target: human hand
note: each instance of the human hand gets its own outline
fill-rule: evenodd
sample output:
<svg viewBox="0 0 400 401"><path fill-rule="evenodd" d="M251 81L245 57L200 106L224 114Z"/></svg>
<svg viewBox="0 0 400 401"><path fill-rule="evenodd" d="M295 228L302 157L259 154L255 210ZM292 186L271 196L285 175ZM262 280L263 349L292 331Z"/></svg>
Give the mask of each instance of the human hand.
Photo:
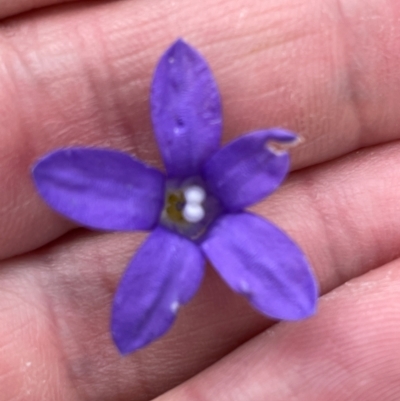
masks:
<svg viewBox="0 0 400 401"><path fill-rule="evenodd" d="M1 400L149 400L177 385L159 401L192 399L221 400L397 400L399 386L400 276L398 266L400 232L397 183L400 176L398 161L400 79L397 74L400 57L399 27L400 7L393 1L318 2L285 0L277 5L261 0L249 6L247 2L137 1L60 4L22 14L32 3L23 0L0 6L0 87L1 165L0 221L3 228L0 246L0 378ZM276 194L256 207L256 211L279 225L298 242L313 264L323 294L317 316L303 322L274 324L252 310L245 301L231 292L210 269L199 295L181 311L171 333L152 345L123 359L114 348L109 331L110 306L116 286L142 235L93 233L79 228L52 212L37 195L29 174L32 163L51 149L73 145L93 145L125 150L154 165L160 165L150 123L148 97L151 73L162 51L180 35L206 55L218 82L224 106L224 142L252 129L280 126L300 132L305 142L293 151L293 174ZM37 0L37 8L48 5Z"/></svg>

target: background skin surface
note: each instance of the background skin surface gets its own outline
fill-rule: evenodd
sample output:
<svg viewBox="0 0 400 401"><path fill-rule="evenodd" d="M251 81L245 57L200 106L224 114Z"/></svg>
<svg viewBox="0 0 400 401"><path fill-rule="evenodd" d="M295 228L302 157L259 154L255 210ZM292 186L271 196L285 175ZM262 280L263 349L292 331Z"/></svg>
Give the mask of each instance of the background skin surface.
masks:
<svg viewBox="0 0 400 401"><path fill-rule="evenodd" d="M394 0L144 0L73 2L50 0L0 0L0 297L0 401L144 401L156 398L160 401L355 401L398 401L400 392L400 119L400 1ZM118 354L109 334L110 302L125 266L145 235L141 234L95 233L81 229L52 212L36 194L30 176L30 165L43 154L59 147L77 145L103 146L127 151L155 166L161 166L149 117L149 87L153 70L160 55L178 37L182 37L202 52L212 67L221 90L224 108L224 142L255 129L279 126L299 132L305 141L292 151L293 172L280 191L253 209L282 227L305 250L315 270L322 292L318 315L304 322L275 324L253 311L242 298L232 293L210 268L199 295L180 313L176 324L167 336L147 348L123 358Z"/></svg>

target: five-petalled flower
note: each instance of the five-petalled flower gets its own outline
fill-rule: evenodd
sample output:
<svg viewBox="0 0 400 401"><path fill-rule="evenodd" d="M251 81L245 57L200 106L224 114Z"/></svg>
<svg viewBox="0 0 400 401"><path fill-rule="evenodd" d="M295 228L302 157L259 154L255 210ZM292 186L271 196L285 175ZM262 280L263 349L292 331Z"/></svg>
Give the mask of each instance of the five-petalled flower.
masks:
<svg viewBox="0 0 400 401"><path fill-rule="evenodd" d="M125 354L143 347L165 333L173 322L180 306L187 303L199 288L205 270L205 258L209 259L219 274L234 291L244 295L257 310L275 319L295 320L307 317L315 312L317 296L317 284L303 253L288 236L268 221L243 210L248 206L259 201L277 189L289 171L289 156L286 151L277 152L270 146L270 142L289 143L296 139L296 135L283 129L261 130L249 133L220 148L222 119L220 95L210 69L201 55L182 40L177 40L163 55L155 71L151 95L151 111L155 133L166 170L165 174L120 151L91 148L63 148L46 155L33 167L33 177L39 193L52 208L81 225L94 229L124 231L153 230L128 265L116 292L113 306L111 328L113 338L120 352Z"/></svg>

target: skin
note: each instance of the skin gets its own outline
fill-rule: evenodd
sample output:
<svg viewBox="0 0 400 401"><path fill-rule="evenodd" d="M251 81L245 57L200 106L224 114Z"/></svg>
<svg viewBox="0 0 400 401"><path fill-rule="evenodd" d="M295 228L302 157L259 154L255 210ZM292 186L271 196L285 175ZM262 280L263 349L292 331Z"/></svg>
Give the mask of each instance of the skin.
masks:
<svg viewBox="0 0 400 401"><path fill-rule="evenodd" d="M400 392L400 132L400 3L396 0L219 0L144 0L73 2L42 0L0 0L0 337L0 384L2 400L141 401L156 399L160 401L290 400L301 401L396 401ZM179 36L202 51L214 71L224 101L224 142L251 130L279 125L300 133L304 141L292 151L292 173L281 189L253 210L279 225L304 249L317 275L322 294L317 315L303 322L277 324L254 312L242 298L232 293L209 267L199 294L183 310L170 333L147 348L123 358L117 352L109 334L110 304L121 274L144 235L132 233L95 233L79 228L52 212L36 194L28 171L35 160L55 148L74 145L104 146L128 151L155 166L161 166L151 128L148 100L151 74L160 54Z"/></svg>

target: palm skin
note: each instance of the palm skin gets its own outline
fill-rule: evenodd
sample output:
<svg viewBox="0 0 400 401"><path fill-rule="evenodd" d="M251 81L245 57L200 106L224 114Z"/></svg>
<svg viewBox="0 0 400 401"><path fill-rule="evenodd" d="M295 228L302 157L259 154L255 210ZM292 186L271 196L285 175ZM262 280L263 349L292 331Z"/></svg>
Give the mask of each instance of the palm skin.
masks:
<svg viewBox="0 0 400 401"><path fill-rule="evenodd" d="M400 390L400 235L400 141L400 24L400 6L396 0L320 0L248 1L136 0L55 4L42 0L0 1L0 183L0 221L2 229L0 245L0 400L105 400L151 400L159 395L159 401L208 400L285 400L396 401ZM121 274L138 244L143 240L143 234L95 233L81 229L52 212L36 194L30 175L30 166L40 156L56 148L72 145L94 145L126 150L156 166L161 166L151 128L148 100L151 73L162 51L180 35L198 48L210 62L220 88L224 106L224 141L258 128L281 126L301 133L304 142L292 151L294 171L280 190L254 209L277 224L296 240L310 258L320 284L322 297L317 315L304 322L274 324L252 310L244 300L230 292L210 268L199 295L181 312L172 332L149 347L122 359L117 352L109 333L110 304Z"/></svg>

